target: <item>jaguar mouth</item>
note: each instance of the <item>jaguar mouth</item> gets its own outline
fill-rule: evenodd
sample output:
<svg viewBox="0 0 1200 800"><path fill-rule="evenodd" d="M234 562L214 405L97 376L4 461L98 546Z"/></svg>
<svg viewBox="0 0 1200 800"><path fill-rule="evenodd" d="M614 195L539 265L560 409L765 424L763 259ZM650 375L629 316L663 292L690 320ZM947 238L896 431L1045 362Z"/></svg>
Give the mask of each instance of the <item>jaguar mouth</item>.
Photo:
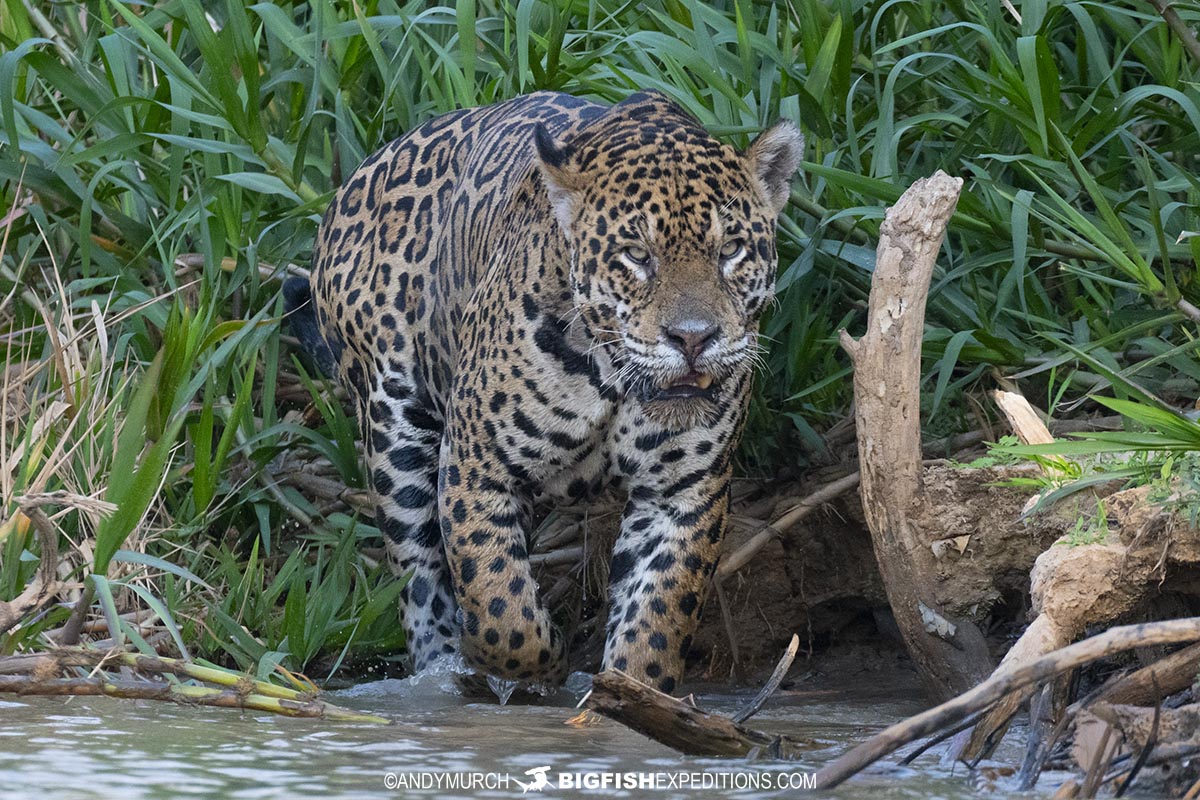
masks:
<svg viewBox="0 0 1200 800"><path fill-rule="evenodd" d="M651 399L660 401L698 398L705 399L712 399L715 395L719 385L712 375L692 370L681 376L659 383L653 392Z"/></svg>

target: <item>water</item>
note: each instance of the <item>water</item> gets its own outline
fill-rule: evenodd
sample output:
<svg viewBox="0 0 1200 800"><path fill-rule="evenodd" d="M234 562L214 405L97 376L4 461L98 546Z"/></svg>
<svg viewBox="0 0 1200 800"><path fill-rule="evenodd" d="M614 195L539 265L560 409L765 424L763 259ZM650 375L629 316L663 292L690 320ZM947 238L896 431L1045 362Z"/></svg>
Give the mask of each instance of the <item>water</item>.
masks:
<svg viewBox="0 0 1200 800"><path fill-rule="evenodd" d="M0 698L0 797L4 800L71 800L100 797L127 800L203 797L256 800L260 798L519 797L523 793L515 781L533 782L536 768L548 766L548 786L525 796L548 797L760 798L802 796L813 791L761 788L559 789L559 773L657 773L693 776L692 780L731 781L730 772L740 773L741 786L762 771L801 787L804 773L811 772L882 727L922 709L918 691L912 684L890 685L886 679L858 685L779 693L750 725L812 739L816 745L803 761L777 764L686 757L605 719L584 728L565 724L576 712L566 691L537 705L483 703L462 698L445 675L381 681L334 693L334 703L395 717L394 726L336 723L109 698ZM936 751L903 768L888 759L827 796L850 798L978 798L964 770L941 767ZM408 787L447 773L481 773L475 790L418 790ZM729 712L743 705L749 694L700 693L700 706ZM499 784L499 776L510 776L507 786Z"/></svg>

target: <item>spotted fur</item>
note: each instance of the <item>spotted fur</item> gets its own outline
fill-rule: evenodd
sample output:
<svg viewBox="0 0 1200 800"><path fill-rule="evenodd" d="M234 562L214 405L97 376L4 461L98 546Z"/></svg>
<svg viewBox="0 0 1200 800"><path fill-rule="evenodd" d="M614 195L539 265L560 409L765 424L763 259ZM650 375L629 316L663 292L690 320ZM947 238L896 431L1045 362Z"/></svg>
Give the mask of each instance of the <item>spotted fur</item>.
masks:
<svg viewBox="0 0 1200 800"><path fill-rule="evenodd" d="M661 93L639 93L612 107L546 92L438 117L368 157L338 192L322 223L310 282L321 332L357 405L379 518L393 570L413 574L400 601L414 670L458 649L471 667L502 678L553 683L564 675L564 645L531 575L526 538L536 500L583 501L614 485L628 495L612 560L604 663L671 692L678 682L725 532L732 455L745 415L760 314L772 295L775 225L804 144L793 124L778 123L742 153L713 139L695 120Z"/></svg>

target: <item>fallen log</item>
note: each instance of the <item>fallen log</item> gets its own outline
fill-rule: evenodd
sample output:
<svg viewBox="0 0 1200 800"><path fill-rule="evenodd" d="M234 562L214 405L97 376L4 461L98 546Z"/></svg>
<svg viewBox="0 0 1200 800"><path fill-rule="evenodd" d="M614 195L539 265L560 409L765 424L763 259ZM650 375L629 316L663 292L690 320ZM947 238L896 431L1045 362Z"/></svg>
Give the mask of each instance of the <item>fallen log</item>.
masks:
<svg viewBox="0 0 1200 800"><path fill-rule="evenodd" d="M1138 647L1200 641L1200 617L1183 619L1115 627L1098 635L1053 652L1029 663L999 670L977 686L959 696L888 728L818 771L816 778L816 788L826 789L836 786L876 761L907 744L934 733L990 706L1014 692L1027 692L1037 685L1066 671L1095 660Z"/></svg>
<svg viewBox="0 0 1200 800"><path fill-rule="evenodd" d="M706 712L644 684L619 671L609 670L594 676L591 692L583 699L586 707L682 753L699 756L744 757L762 756L791 761L814 746L809 742L782 735L763 732L743 726L722 715Z"/></svg>

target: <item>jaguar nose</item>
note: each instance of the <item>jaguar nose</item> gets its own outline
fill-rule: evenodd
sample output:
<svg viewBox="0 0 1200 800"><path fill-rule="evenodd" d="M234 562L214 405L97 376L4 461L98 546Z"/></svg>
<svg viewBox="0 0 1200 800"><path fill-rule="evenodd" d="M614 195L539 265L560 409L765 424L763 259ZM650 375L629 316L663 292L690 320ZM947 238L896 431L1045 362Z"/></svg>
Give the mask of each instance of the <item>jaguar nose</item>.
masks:
<svg viewBox="0 0 1200 800"><path fill-rule="evenodd" d="M691 318L682 320L663 327L663 334L667 343L682 353L689 364L693 364L703 352L720 335L720 327L711 321Z"/></svg>

